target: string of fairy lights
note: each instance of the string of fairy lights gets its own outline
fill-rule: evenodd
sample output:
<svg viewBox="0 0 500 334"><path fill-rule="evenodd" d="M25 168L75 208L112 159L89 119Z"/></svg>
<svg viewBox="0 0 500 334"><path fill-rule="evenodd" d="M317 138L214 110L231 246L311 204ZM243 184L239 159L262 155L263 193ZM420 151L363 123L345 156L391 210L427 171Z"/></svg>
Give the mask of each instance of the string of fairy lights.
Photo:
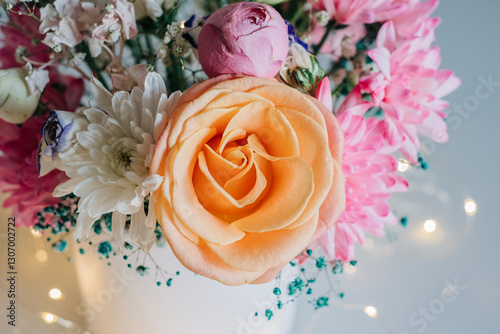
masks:
<svg viewBox="0 0 500 334"><path fill-rule="evenodd" d="M378 309L372 305L355 305L339 304L341 308L346 309L362 311L365 315L379 322L381 327L389 334L394 333L388 325L383 319L379 313ZM56 324L64 328L80 328L78 325L71 321L65 319L60 316L50 312L39 312L41 319L48 324ZM427 234L431 235L439 229L439 222L435 219L427 219L420 223L422 230ZM477 214L478 208L477 203L471 198L466 198L463 204L463 208L467 216L471 217ZM62 301L66 298L60 288L55 287L48 291L48 298L55 301ZM43 263L48 260L48 255L46 251L42 249L38 249L35 253L35 257L38 262ZM398 164L398 171L405 173L414 167L408 162L404 160L400 160ZM348 274L352 274L356 272L356 266L346 264L343 271ZM372 249L374 246L373 239L367 238L364 249ZM38 230L31 228L31 233L34 238L40 238L44 235ZM445 287L443 293L453 293L453 291L445 291L454 287ZM87 334L92 334L88 331L80 329L80 333Z"/></svg>

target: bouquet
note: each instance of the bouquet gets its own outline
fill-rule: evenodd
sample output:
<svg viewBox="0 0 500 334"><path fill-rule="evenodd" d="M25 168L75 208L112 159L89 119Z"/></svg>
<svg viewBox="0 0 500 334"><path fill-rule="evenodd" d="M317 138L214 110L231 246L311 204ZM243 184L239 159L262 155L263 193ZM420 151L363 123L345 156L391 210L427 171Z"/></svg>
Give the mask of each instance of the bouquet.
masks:
<svg viewBox="0 0 500 334"><path fill-rule="evenodd" d="M393 193L406 191L409 184L397 168L410 165L427 170L427 164L419 153L422 137L441 143L447 142L445 97L461 84L451 71L440 69L439 48L433 45L439 20L431 16L439 1L401 0L363 1L337 0L305 0L246 2L202 1L198 12L185 14L189 2L148 0L59 0L51 1L4 1L0 80L0 189L10 195L3 206L12 209L18 227L29 226L37 233L72 234L80 243L105 233L109 237L96 246L104 258L136 248L146 253L156 244L166 243L186 269L228 285L269 282L277 277L285 265L302 265L312 258L315 271L341 272L344 264L354 265L354 242L364 243L365 232L383 237L386 224L407 224L407 217L395 215L386 202ZM289 296L305 290L315 279L304 276L289 283ZM68 245L64 237L52 242L55 251L64 251ZM327 306L328 295L315 299L316 307ZM146 267L136 269L142 275Z"/></svg>

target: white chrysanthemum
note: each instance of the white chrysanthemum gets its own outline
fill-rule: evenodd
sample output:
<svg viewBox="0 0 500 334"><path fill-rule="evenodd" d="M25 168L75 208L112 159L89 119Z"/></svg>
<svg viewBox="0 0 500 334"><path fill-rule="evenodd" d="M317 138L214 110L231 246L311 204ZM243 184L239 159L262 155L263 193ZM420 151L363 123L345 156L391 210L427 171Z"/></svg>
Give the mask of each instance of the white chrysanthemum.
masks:
<svg viewBox="0 0 500 334"><path fill-rule="evenodd" d="M87 109L82 112L89 122L87 128L83 131L77 132L72 149L59 155L70 180L58 186L54 192L54 196L61 196L72 192L81 198L78 205L79 214L75 231L75 239L87 239L93 223L105 213L112 213L112 230L118 246L123 247L123 233L127 214L131 215L130 238L144 249L149 250L155 242L154 230L156 223L153 205L149 206L147 218L144 209L144 199L161 185L162 177L155 175L149 175L149 164L156 139L165 127L168 113L181 95L179 91L167 98L165 85L160 75L156 73L149 73L145 80L144 91L137 87L130 92L118 92L112 95L97 80L93 79L92 88L97 106Z"/></svg>

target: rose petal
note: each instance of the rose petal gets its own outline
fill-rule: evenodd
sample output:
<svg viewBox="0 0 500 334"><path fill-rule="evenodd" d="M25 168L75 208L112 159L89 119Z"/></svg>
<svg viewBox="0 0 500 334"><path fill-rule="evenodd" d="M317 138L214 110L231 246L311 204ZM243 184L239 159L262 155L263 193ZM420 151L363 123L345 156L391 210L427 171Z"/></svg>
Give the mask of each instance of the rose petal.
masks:
<svg viewBox="0 0 500 334"><path fill-rule="evenodd" d="M244 129L248 135L256 134L264 145L268 153L274 156L287 157L299 155L299 144L295 133L289 122L279 110L276 110L271 102L265 100L251 103L241 108L239 112L235 115L227 125L223 135L223 143L226 137L235 129Z"/></svg>
<svg viewBox="0 0 500 334"><path fill-rule="evenodd" d="M186 227L203 239L215 243L222 245L228 245L240 239L246 234L206 211L198 201L196 195L192 182L192 176L198 153L209 139L212 138L216 131L215 129L201 129L183 142L178 144L179 148L173 159L171 174L172 178L170 188L173 212ZM163 187L169 186L164 183Z"/></svg>
<svg viewBox="0 0 500 334"><path fill-rule="evenodd" d="M289 230L286 229L261 233L247 233L244 238L230 245L224 246L208 243L207 246L224 262L233 267L248 271L264 271L279 264L285 264L292 260L297 254L297 249L304 249L311 242L311 238L316 229L318 218L317 214L307 222L298 228ZM289 158L282 160L289 160Z"/></svg>
<svg viewBox="0 0 500 334"><path fill-rule="evenodd" d="M293 223L302 213L307 206L314 190L314 174L312 168L302 158L295 156L296 157L280 158L270 162L273 173L273 184L268 194L257 210L253 213L232 223L232 225L246 232L266 232L281 229Z"/></svg>
<svg viewBox="0 0 500 334"><path fill-rule="evenodd" d="M170 221L166 220L161 223L163 232L170 247L177 258L186 268L200 275L217 280L224 284L235 286L248 283L256 279L262 275L265 271L253 272L249 272L240 270L229 265L220 260L208 247L202 245L198 246L184 237ZM163 204L156 207L156 212L161 212L158 217L161 219L165 213Z"/></svg>
<svg viewBox="0 0 500 334"><path fill-rule="evenodd" d="M291 124L297 135L298 140L300 144L300 155L312 168L314 175L314 191L307 206L298 219L287 228L293 228L299 226L306 221L317 212L325 199L332 185L334 168L332 159L328 144L328 135L326 129L323 129L309 117L302 113L289 109L283 112L285 116Z"/></svg>

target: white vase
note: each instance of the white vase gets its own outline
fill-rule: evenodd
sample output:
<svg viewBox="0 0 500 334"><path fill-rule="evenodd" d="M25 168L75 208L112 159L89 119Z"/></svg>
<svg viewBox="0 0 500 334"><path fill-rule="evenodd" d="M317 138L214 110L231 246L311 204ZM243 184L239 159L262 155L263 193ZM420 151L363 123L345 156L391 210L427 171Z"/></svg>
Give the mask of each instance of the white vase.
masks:
<svg viewBox="0 0 500 334"><path fill-rule="evenodd" d="M111 265L107 265L107 260L99 260L96 254L74 255L82 302L77 311L87 321L89 333L96 334L154 333L181 334L201 333L210 334L290 334L292 329L297 310L295 303L289 303L279 311L276 306L276 297L273 293L274 282L261 285L249 285L237 287L229 287L212 280L196 275L184 268L173 255L166 245L164 248L154 247L151 254L159 265L173 274L171 287L166 286L164 278L156 279L163 282L159 287L156 283L154 267L149 269L149 274L142 277L136 273L133 266L129 269L126 264L134 261L133 256L125 262L120 256L112 257L109 261ZM264 316L267 308L273 309L274 315L270 321ZM175 272L180 270L180 275L176 277ZM139 264L143 263L141 255ZM153 264L147 261L146 266Z"/></svg>

